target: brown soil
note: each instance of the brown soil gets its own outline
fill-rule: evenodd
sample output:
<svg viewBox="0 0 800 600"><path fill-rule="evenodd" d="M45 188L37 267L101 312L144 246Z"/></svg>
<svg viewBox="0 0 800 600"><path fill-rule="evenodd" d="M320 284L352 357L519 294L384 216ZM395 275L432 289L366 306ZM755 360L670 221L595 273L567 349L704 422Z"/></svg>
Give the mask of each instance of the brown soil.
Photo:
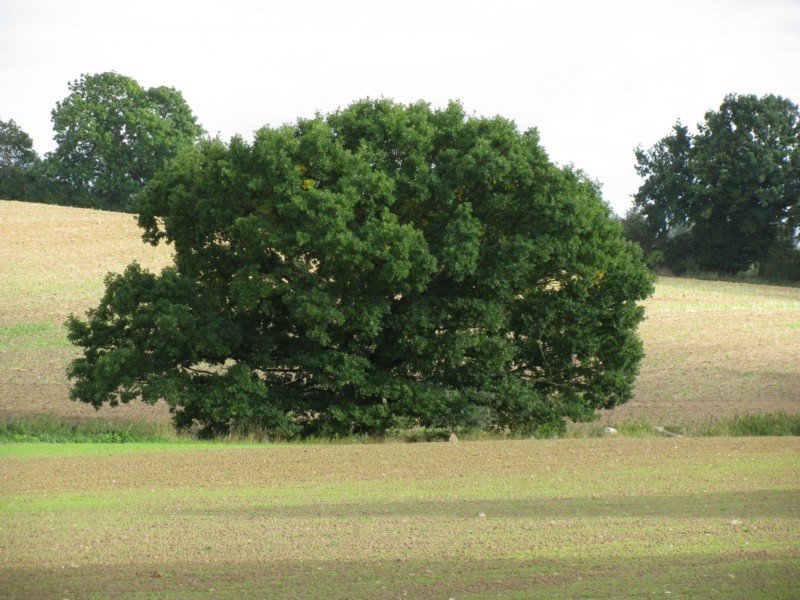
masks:
<svg viewBox="0 0 800 600"><path fill-rule="evenodd" d="M81 315L99 301L103 291L102 279L109 272L121 272L131 261L137 261L145 268L156 270L171 263L171 252L166 246L153 247L142 242L134 215L21 202L0 201L0 328L21 324L48 324L60 328L70 314ZM68 398L69 385L65 373L67 363L76 353L64 344L61 332L61 343L47 343L55 340L40 340L34 346L16 338L0 344L0 419L49 413L76 421L99 418L110 420L142 419L160 421L169 419L165 406L151 407L141 404L97 411L90 407L72 402Z"/></svg>
<svg viewBox="0 0 800 600"><path fill-rule="evenodd" d="M114 446L8 447L0 452L0 591L4 597L405 597L641 597L667 590L681 597L698 597L713 587L724 597L790 597L797 588L800 467L800 439L761 439L607 439L283 447L210 445Z"/></svg>
<svg viewBox="0 0 800 600"><path fill-rule="evenodd" d="M668 278L660 278L654 296L645 302L647 318L640 328L646 354L632 400L604 416L607 421L642 418L655 423L675 424L747 413L776 412L800 413L800 288Z"/></svg>
<svg viewBox="0 0 800 600"><path fill-rule="evenodd" d="M169 564L142 561L123 565L84 566L74 565L34 569L0 567L0 582L7 582L7 599L54 598L206 598L210 599L273 598L297 599L320 598L332 599L379 598L405 600L409 598L452 598L482 600L489 598L596 598L637 599L657 594L661 597L686 598L712 597L747 600L755 598L798 598L800 589L797 560L773 554L749 552L716 556L694 555L665 558L613 558L600 562L583 559L498 559L492 560L446 559L394 561L320 560L252 560L244 562L177 561Z"/></svg>
<svg viewBox="0 0 800 600"><path fill-rule="evenodd" d="M187 488L224 488L233 490L259 486L275 487L360 482L408 481L417 483L442 477L469 484L471 477L530 479L566 490L581 490L585 495L598 491L622 496L628 493L666 493L684 476L678 467L696 463L712 469L714 464L762 462L776 466L800 459L800 437L770 438L648 438L531 440L414 444L283 445L277 446L217 444L117 445L92 445L75 447L75 451L48 455L20 453L5 455L0 472L0 488L4 493L47 492L112 492L125 489L152 490ZM763 468L741 482L739 472L709 472L715 491L759 489L779 485L796 488L800 483L800 471L786 471L779 476L772 470ZM629 482L639 472L646 478L649 471L666 473L643 490Z"/></svg>

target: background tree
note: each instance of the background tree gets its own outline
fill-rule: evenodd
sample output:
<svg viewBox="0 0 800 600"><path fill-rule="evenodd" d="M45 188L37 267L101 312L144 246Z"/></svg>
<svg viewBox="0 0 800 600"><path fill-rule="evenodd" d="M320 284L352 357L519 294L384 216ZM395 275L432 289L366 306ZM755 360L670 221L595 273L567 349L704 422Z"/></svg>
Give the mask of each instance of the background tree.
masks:
<svg viewBox="0 0 800 600"><path fill-rule="evenodd" d="M773 245L790 243L796 235L800 197L800 122L797 105L778 96L728 95L718 110L707 112L694 137L678 122L671 133L648 151L637 149L637 171L645 180L635 197L636 211L643 215L651 233L659 242L671 266L680 268L690 261L697 269L725 273L736 273L767 259Z"/></svg>
<svg viewBox="0 0 800 600"><path fill-rule="evenodd" d="M26 197L27 189L32 181L34 169L39 162L39 158L33 147L32 139L11 118L8 122L0 120L0 198L20 200Z"/></svg>
<svg viewBox="0 0 800 600"><path fill-rule="evenodd" d="M72 398L95 405L166 398L180 427L200 422L208 433L259 426L273 435L379 433L390 427L454 427L470 425L521 432L564 428L565 419L581 421L628 399L643 351L635 330L643 315L637 301L651 293L651 279L636 245L625 241L592 181L549 162L534 130L521 133L508 120L468 117L457 103L437 111L422 103L407 106L367 99L333 114L258 132L253 143L206 141L184 153L151 181L142 197L139 221L148 242L174 244L176 264L156 276L135 265L107 279L105 296L86 321L70 319L69 338L84 351L71 365Z"/></svg>
<svg viewBox="0 0 800 600"><path fill-rule="evenodd" d="M643 252L646 264L652 269L656 269L663 265L664 260L663 251L660 250L657 235L651 228L648 221L643 213L635 207L631 207L619 221L622 229L622 234L624 238L639 245Z"/></svg>
<svg viewBox="0 0 800 600"><path fill-rule="evenodd" d="M112 72L83 76L69 85L70 93L52 112L57 148L47 159L50 173L73 188L77 202L107 209L129 211L134 209L136 198L146 184L168 159L176 155L180 149L195 142L203 132L180 92L170 87L142 88L134 79Z"/></svg>

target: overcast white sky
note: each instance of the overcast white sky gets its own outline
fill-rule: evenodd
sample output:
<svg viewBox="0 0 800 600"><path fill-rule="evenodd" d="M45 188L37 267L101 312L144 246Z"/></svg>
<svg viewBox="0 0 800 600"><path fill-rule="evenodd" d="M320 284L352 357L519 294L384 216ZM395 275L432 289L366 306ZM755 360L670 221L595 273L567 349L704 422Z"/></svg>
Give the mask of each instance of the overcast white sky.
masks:
<svg viewBox="0 0 800 600"><path fill-rule="evenodd" d="M76 0L65 1L1 0L0 5L0 120L13 119L32 136L40 154L53 149L50 111L67 93L67 83L83 74L113 70L132 77L144 86L169 85L179 88L207 131L227 138L236 132L248 136L264 124L277 125L320 110L326 113L361 97L389 97L405 102L424 99L437 106L459 98L469 112L512 118L521 129L538 126L544 147L557 163L573 163L603 184L605 198L621 215L638 187L633 151L636 144L653 145L679 119L694 126L708 109L718 107L726 93L776 93L800 103L800 0L634 1L564 1L554 2L470 1L245 1L207 2Z"/></svg>

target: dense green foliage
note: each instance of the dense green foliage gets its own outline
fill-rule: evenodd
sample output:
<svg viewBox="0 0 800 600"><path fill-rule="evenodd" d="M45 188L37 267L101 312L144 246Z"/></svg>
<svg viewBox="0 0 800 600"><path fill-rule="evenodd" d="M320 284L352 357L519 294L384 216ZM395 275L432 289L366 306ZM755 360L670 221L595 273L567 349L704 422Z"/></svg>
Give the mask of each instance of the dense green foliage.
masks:
<svg viewBox="0 0 800 600"><path fill-rule="evenodd" d="M56 106L52 113L57 148L46 160L48 176L68 187L73 204L113 210L129 211L134 209L137 196L145 185L168 159L176 155L181 148L194 143L203 132L180 92L170 87L142 88L134 79L112 72L84 76L69 85L70 94Z"/></svg>
<svg viewBox="0 0 800 600"><path fill-rule="evenodd" d="M479 427L523 432L563 429L566 417L579 422L628 399L643 351L635 330L643 314L637 302L653 290L638 248L624 239L593 184L574 172L553 166L540 146L536 130L521 133L507 120L468 117L457 103L437 111L422 103L406 106L384 101L361 101L336 113L257 133L253 143L206 141L184 153L153 180L141 198L140 221L147 242L174 244L175 266L153 275L133 264L121 275L108 276L105 296L86 321L70 319L69 336L84 352L71 366L74 398L94 405L166 398L180 427L200 423L208 433L258 426L274 436L380 433L391 427Z"/></svg>
<svg viewBox="0 0 800 600"><path fill-rule="evenodd" d="M33 172L39 161L39 157L33 149L32 139L12 119L7 122L0 120L0 199L19 199L25 197L26 189L33 179Z"/></svg>
<svg viewBox="0 0 800 600"><path fill-rule="evenodd" d="M83 76L69 85L70 95L57 105L52 114L58 148L41 160L32 148L31 138L12 121L0 123L0 198L126 211L134 210L138 194L158 170L184 147L193 144L203 132L179 91L168 87L144 89L133 79L112 72Z"/></svg>
<svg viewBox="0 0 800 600"><path fill-rule="evenodd" d="M649 237L644 243L645 250L658 252L655 258L677 271L694 270L731 274L748 269L752 265L787 260L775 247L793 248L800 225L800 118L797 105L778 96L728 95L717 111L709 111L694 137L680 122L675 125L672 133L647 151L636 149L637 171L645 180L635 196L635 211L628 215L628 229L632 231L643 218ZM789 256L789 263L800 263L800 257ZM791 272L791 267L778 266L784 272Z"/></svg>

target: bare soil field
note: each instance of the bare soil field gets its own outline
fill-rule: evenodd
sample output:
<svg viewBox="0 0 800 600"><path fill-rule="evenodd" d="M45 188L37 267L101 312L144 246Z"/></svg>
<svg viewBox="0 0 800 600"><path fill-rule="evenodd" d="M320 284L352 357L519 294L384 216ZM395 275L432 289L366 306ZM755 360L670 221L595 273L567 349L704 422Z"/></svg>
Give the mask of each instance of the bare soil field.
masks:
<svg viewBox="0 0 800 600"><path fill-rule="evenodd" d="M97 444L0 444L0 595L4 598L230 598L253 597L318 598L640 598L645 597L796 598L800 593L800 438L590 439L361 445Z"/></svg>
<svg viewBox="0 0 800 600"><path fill-rule="evenodd" d="M109 271L118 272L135 259L147 268L157 270L171 262L170 249L143 244L133 215L0 200L0 419L50 413L75 421L97 418L120 421L134 418L160 422L169 418L165 407L139 404L98 411L69 401L65 367L74 353L64 335L63 323L70 313L81 314L97 302L103 291L102 277ZM647 353L632 401L602 416L608 422L640 418L663 424L679 424L715 416L780 411L800 413L800 288L667 278L660 278L654 296L646 302L647 319L640 328Z"/></svg>
<svg viewBox="0 0 800 600"><path fill-rule="evenodd" d="M604 419L620 421L629 418L643 418L653 422L680 423L718 416L732 416L736 414L783 411L790 413L800 413L800 288L661 277L657 282L655 294L645 302L646 319L640 328L646 354L632 400L608 413Z"/></svg>
<svg viewBox="0 0 800 600"><path fill-rule="evenodd" d="M0 419L49 413L78 421L98 417L110 420L142 419L151 420L169 420L166 408L140 404L96 411L89 406L71 402L68 397L69 384L65 372L69 360L76 355L66 338L63 324L71 313L82 314L98 302L103 292L103 278L109 272L121 272L133 260L154 271L171 263L171 251L164 246L154 247L143 243L134 215L23 202L0 201Z"/></svg>

